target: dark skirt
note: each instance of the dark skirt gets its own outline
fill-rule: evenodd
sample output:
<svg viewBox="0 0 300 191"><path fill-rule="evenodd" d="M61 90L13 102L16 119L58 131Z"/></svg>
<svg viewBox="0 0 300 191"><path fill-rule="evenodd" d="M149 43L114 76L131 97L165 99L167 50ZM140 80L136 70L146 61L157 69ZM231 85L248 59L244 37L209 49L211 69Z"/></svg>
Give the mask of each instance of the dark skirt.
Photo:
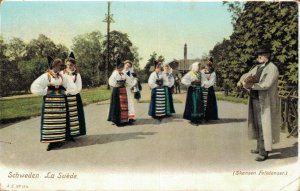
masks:
<svg viewBox="0 0 300 191"><path fill-rule="evenodd" d="M71 136L70 134L69 119L68 108L68 104L66 96L60 93L60 91L56 91L56 92L53 91L52 93L45 96L44 95L43 102L41 121L41 142L46 143L57 142L61 142L67 140L69 140Z"/></svg>
<svg viewBox="0 0 300 191"><path fill-rule="evenodd" d="M191 121L195 123L198 123L202 122L205 118L205 111L203 98L202 87L198 86L190 86L188 89L186 100L186 103L183 118Z"/></svg>
<svg viewBox="0 0 300 191"><path fill-rule="evenodd" d="M216 97L214 89L214 87L212 86L207 89L206 88L207 94L206 108L205 115L205 119L208 120L215 120L219 119L218 116L218 110Z"/></svg>
<svg viewBox="0 0 300 191"><path fill-rule="evenodd" d="M86 135L86 129L84 111L82 101L80 94L79 93L75 95L71 95L67 96L68 103L69 117L71 136L75 137L78 136L82 135Z"/></svg>
<svg viewBox="0 0 300 191"><path fill-rule="evenodd" d="M166 87L158 87L151 90L151 97L148 114L154 118L162 118L171 114L170 110L168 88Z"/></svg>
<svg viewBox="0 0 300 191"><path fill-rule="evenodd" d="M175 111L173 101L173 94L172 96L173 92L173 88L168 88L169 103L170 109L170 113L173 113L171 114L175 113Z"/></svg>
<svg viewBox="0 0 300 191"><path fill-rule="evenodd" d="M116 124L117 125L123 124L128 122L128 106L126 88L124 87L114 87L112 91L110 107L108 119L108 121L110 121Z"/></svg>

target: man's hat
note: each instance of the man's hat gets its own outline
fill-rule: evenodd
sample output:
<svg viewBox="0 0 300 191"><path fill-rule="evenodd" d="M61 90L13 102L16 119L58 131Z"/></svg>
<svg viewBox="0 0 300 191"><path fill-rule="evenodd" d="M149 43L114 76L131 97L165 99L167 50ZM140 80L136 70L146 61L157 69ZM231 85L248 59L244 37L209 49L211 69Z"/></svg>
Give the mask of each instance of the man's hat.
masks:
<svg viewBox="0 0 300 191"><path fill-rule="evenodd" d="M260 45L256 51L255 52L256 55L265 54L271 53L271 49L270 44L265 44L267 43Z"/></svg>
<svg viewBox="0 0 300 191"><path fill-rule="evenodd" d="M120 57L118 57L116 63L116 67L119 68L123 68L124 67L124 63L122 62Z"/></svg>
<svg viewBox="0 0 300 191"><path fill-rule="evenodd" d="M47 56L48 64L48 68L51 69L52 69L53 58L51 56Z"/></svg>

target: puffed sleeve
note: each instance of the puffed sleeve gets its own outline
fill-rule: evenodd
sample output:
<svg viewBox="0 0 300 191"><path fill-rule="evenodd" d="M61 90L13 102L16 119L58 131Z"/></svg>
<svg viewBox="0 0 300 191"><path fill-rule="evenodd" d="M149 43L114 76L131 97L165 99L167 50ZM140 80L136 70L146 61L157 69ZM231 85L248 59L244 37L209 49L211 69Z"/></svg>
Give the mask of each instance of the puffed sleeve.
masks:
<svg viewBox="0 0 300 191"><path fill-rule="evenodd" d="M163 85L169 87L170 87L170 82L168 76L164 73L162 73Z"/></svg>
<svg viewBox="0 0 300 191"><path fill-rule="evenodd" d="M149 85L151 89L153 89L159 86L156 84L156 79L157 79L155 75L156 75L154 71L153 74L152 72L148 80L148 85Z"/></svg>
<svg viewBox="0 0 300 191"><path fill-rule="evenodd" d="M113 71L113 72L110 77L109 80L109 85L113 87L115 87L117 82L116 75L116 71Z"/></svg>
<svg viewBox="0 0 300 191"><path fill-rule="evenodd" d="M76 82L75 82L78 94L79 93L80 93L82 89L82 79L80 74L78 73L77 72Z"/></svg>
<svg viewBox="0 0 300 191"><path fill-rule="evenodd" d="M133 78L133 87L136 86L137 86L138 82L137 78Z"/></svg>
<svg viewBox="0 0 300 191"><path fill-rule="evenodd" d="M181 83L187 86L190 86L192 81L191 76L191 72L189 72L183 76L181 80Z"/></svg>
<svg viewBox="0 0 300 191"><path fill-rule="evenodd" d="M31 89L30 87L31 93L39 95L46 95L47 93L47 87L49 82L48 79L47 73L42 74L40 77L38 77L31 85Z"/></svg>
<svg viewBox="0 0 300 191"><path fill-rule="evenodd" d="M66 94L76 95L78 93L77 90L76 86L74 82L70 76L66 75L62 75L63 79L63 85L65 88L66 89L65 94L68 95Z"/></svg>
<svg viewBox="0 0 300 191"><path fill-rule="evenodd" d="M126 74L124 74L126 79L126 87L130 87L129 88L133 87L134 84L133 79Z"/></svg>
<svg viewBox="0 0 300 191"><path fill-rule="evenodd" d="M216 81L216 74L214 71L213 74L212 72L208 80L206 77L203 82L205 88L208 88L215 85Z"/></svg>
<svg viewBox="0 0 300 191"><path fill-rule="evenodd" d="M171 74L169 75L172 75L168 78L169 80L169 87L170 87L174 86L175 80L173 75Z"/></svg>

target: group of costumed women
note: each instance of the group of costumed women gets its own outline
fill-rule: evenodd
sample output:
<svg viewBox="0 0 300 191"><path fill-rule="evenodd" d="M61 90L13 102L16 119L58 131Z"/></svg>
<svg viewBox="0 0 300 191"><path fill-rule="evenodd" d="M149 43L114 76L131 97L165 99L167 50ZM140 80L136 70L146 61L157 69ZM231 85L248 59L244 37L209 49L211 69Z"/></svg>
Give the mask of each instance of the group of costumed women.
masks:
<svg viewBox="0 0 300 191"><path fill-rule="evenodd" d="M75 141L74 137L86 134L85 120L83 106L80 94L82 87L82 82L80 74L77 68L74 54L72 52L66 60L65 59L66 69L61 69L64 65L62 60L58 58L54 59L48 56L49 69L32 83L31 88L31 92L34 94L43 95L43 102L41 122L41 137L40 139L42 143L49 143L47 150L48 151L61 146L67 141Z"/></svg>
<svg viewBox="0 0 300 191"><path fill-rule="evenodd" d="M43 95L43 102L41 122L41 143L49 143L47 151L60 147L67 141L75 141L74 137L86 134L85 120L83 106L80 94L82 87L82 82L80 74L77 67L74 54L72 52L65 61L66 68L62 70L63 63L61 59L48 57L49 69L32 83L30 91L34 94ZM217 103L213 87L216 81L216 76L212 66L212 61L209 61L204 70L200 70L200 62L193 63L189 72L183 76L181 82L188 87L185 109L183 118L190 120L191 124L197 125L203 121L214 120L218 119ZM136 75L133 70L133 65L131 61L127 60L123 62L118 57L115 68L110 77L108 82L112 89L108 118L113 124L119 127L134 124L136 117L132 94L131 93L132 87L134 91L134 98L139 100L140 96L138 82ZM166 117L172 116L175 112L172 94L172 88L174 85L174 77L172 73L172 69L168 64L163 66L161 62L154 61L154 70L149 77L148 84L151 90L151 97L148 115L159 121Z"/></svg>
<svg viewBox="0 0 300 191"><path fill-rule="evenodd" d="M218 112L216 98L214 88L216 81L216 75L213 68L212 63L212 59L210 59L203 70L200 69L200 63L198 62L193 63L191 67L191 71L184 75L181 82L188 87L185 109L183 118L189 120L190 120L191 124L196 125L204 121L213 120L218 120Z"/></svg>
<svg viewBox="0 0 300 191"><path fill-rule="evenodd" d="M193 63L189 72L183 77L181 82L188 87L185 110L183 117L188 120L194 125L198 125L204 121L213 120L218 120L218 112L216 98L214 90L214 86L216 82L216 75L213 68L212 59L210 59L203 70L200 70L200 63L198 62ZM135 120L135 112L130 89L137 84L134 81L134 73L132 69L132 62L128 61L122 62L119 58L116 64L116 68L109 79L109 85L113 87L108 121L109 121L118 126L123 126L132 124ZM148 115L160 121L166 117L172 116L175 112L172 93L172 88L174 85L174 77L172 73L172 68L167 64L162 66L161 62L154 61L154 71L149 75L148 84L151 90L151 95Z"/></svg>

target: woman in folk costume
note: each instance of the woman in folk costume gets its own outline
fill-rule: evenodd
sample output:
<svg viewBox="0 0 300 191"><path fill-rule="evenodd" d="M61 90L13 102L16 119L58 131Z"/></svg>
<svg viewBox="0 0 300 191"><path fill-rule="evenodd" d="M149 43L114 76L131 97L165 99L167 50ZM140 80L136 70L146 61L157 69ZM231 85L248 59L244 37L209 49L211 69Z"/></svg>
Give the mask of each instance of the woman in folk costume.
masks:
<svg viewBox="0 0 300 191"><path fill-rule="evenodd" d="M131 75L134 77L133 84L134 100L135 98L137 101L138 103L141 97L141 93L140 92L142 91L142 87L138 79L136 74L134 73Z"/></svg>
<svg viewBox="0 0 300 191"><path fill-rule="evenodd" d="M31 91L33 94L44 95L43 100L43 104L41 122L41 143L49 143L47 150L48 151L54 148L62 146L63 144L62 142L66 140L70 140L71 136L70 135L69 122L67 102L66 95L70 93L75 93L76 89L75 85L68 80L63 78L59 73L62 63L61 59L56 59L52 60L52 58L48 57L49 70L34 81L31 86Z"/></svg>
<svg viewBox="0 0 300 191"><path fill-rule="evenodd" d="M123 126L129 123L130 124L129 118L128 97L128 91L130 94L130 89L131 89L133 85L133 81L132 80L128 75L123 73L124 65L119 58L117 60L116 67L109 79L109 84L112 88L113 87L109 112L108 121L111 121L118 126Z"/></svg>
<svg viewBox="0 0 300 191"><path fill-rule="evenodd" d="M164 117L166 116L170 116L171 114L169 102L168 90L169 82L166 75L165 74L161 72L161 63L156 61L155 60L154 65L155 71L151 73L150 78L149 76L148 83L149 85L152 90L151 95L151 99L150 103L149 112L148 114L154 118L160 120Z"/></svg>
<svg viewBox="0 0 300 191"><path fill-rule="evenodd" d="M187 95L185 109L183 118L191 121L191 124L196 125L197 125L202 122L205 118L205 110L203 98L203 89L202 85L205 80L205 78L201 75L200 68L200 62L196 62L192 64L191 69L188 73L184 75L181 81L184 85L188 86L188 90Z"/></svg>
<svg viewBox="0 0 300 191"><path fill-rule="evenodd" d="M72 95L68 95L67 97L68 105L70 128L70 133L72 137L74 137L86 134L86 130L84 113L82 101L80 94L80 92L82 89L82 81L81 76L76 65L75 57L72 51L69 56L65 61L66 65L66 69L64 69L61 73L63 77L68 78L71 82L75 84L76 88L76 90Z"/></svg>
<svg viewBox="0 0 300 191"><path fill-rule="evenodd" d="M129 88L125 90L127 90L128 106L128 110L129 116L128 114L129 122L130 123L136 122L135 121L135 110L132 96L130 88ZM130 77L131 81L134 81L133 72L133 65L131 61L130 60L126 60L125 62L124 60L124 66L123 73Z"/></svg>
<svg viewBox="0 0 300 191"><path fill-rule="evenodd" d="M165 65L164 66L164 70L163 72L166 76L169 83L167 87L168 87L168 94L169 98L170 112L171 114L175 113L175 111L173 101L173 95L172 97L173 92L172 89L174 85L175 80L173 75L172 72L173 71L171 67L167 64Z"/></svg>
<svg viewBox="0 0 300 191"><path fill-rule="evenodd" d="M204 80L202 85L203 87L203 91L205 110L205 119L208 120L217 120L218 118L218 111L216 98L214 88L215 83L216 85L216 74L214 71L213 65L213 61L212 57L211 57L203 70L201 70L201 75L206 79Z"/></svg>

